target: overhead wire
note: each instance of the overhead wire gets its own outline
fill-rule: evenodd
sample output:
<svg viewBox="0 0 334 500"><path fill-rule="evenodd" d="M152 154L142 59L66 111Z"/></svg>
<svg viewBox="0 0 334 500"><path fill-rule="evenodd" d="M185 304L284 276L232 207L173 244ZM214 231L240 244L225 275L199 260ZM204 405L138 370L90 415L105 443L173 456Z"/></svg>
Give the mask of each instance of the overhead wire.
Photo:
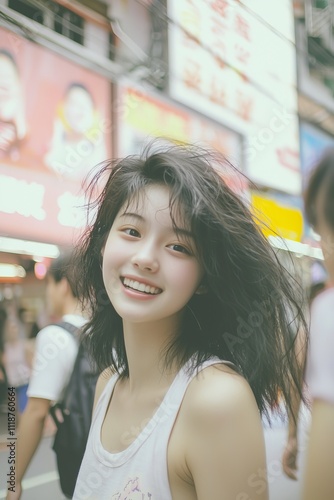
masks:
<svg viewBox="0 0 334 500"><path fill-rule="evenodd" d="M272 93L268 92L266 88L248 76L248 75L228 61L217 54L207 45L196 38L183 26L170 17L166 12L164 12L158 7L156 1L150 7L158 12L168 25L172 25L179 29L202 49L209 54L216 60L218 64L230 69L252 87L270 99L274 103L282 107L282 102L275 97ZM174 81L182 80L176 75L168 67L169 75L173 77ZM283 84L297 92L297 86L287 84L285 81ZM146 7L147 9L147 4L142 0L134 0L138 3ZM285 108L287 112L296 113L296 110L293 110ZM229 107L225 103L223 107Z"/></svg>
<svg viewBox="0 0 334 500"><path fill-rule="evenodd" d="M267 29L279 36L287 42L293 45L297 57L300 56L305 60L309 60L311 57L307 50L304 49L297 45L282 33L265 20L240 0L235 3L241 6L246 11L260 22L265 25ZM186 29L173 20L167 13L166 9L162 10L163 6L159 0L151 5L150 8L154 9L157 14L164 19L167 25L173 25L177 27L193 40L196 40L192 35L188 33ZM271 100L275 100L272 95L267 93L266 89L259 85L238 69L223 59L219 58L221 64L231 68L235 72L240 75L252 86L257 88L262 93L268 96ZM328 67L319 60L317 62L319 69L324 72L328 71ZM198 40L195 42L204 50L212 54L212 52L210 48L206 46ZM142 0L134 0L139 3L147 8L147 4ZM293 85L291 86L296 92L299 90L298 85ZM325 50L319 46L318 50L323 54ZM285 109L291 113L295 113L295 110ZM227 0L228 4L232 7L231 0ZM320 102L318 102L319 107L324 105ZM213 53L213 57L217 58L216 54ZM176 78L174 74L172 78ZM280 106L281 102L277 102ZM333 55L333 62L334 60L334 53ZM315 98L312 99L317 102Z"/></svg>
<svg viewBox="0 0 334 500"><path fill-rule="evenodd" d="M173 25L179 29L205 51L221 64L229 68L246 81L251 86L262 94L267 96L270 100L280 106L283 104L277 99L264 87L235 66L216 54L209 46L197 39L182 26L174 20L167 14L167 10L162 6L161 2L154 2L149 5L144 0L134 0L138 3L142 5L147 9L152 9L156 15L169 25ZM266 28L287 42L293 45L297 53L309 57L308 52L299 48L288 38L282 33L277 30L269 23L247 6L241 0L237 0L239 5L259 22L266 26ZM84 29L78 27L62 16L59 16L55 11L50 8L51 4L47 5L39 0L29 0L30 2L43 9L48 8L56 18L63 23L66 27L79 34L84 36ZM1 13L2 16L7 18L7 22L11 21L14 24L24 30L28 38L31 38L31 32L23 25ZM177 80L181 80L178 75L173 75L169 68L169 75ZM96 32L91 35L98 41L102 41ZM284 83L297 92L297 86L288 84ZM297 111L287 109L288 112L294 113ZM327 65L319 64L325 70ZM231 0L228 0L228 4L232 7ZM140 64L146 63L142 58ZM224 104L224 107L228 108L228 105ZM113 28L112 22L110 27ZM135 67L139 66L136 63ZM210 98L210 96L205 97Z"/></svg>
<svg viewBox="0 0 334 500"><path fill-rule="evenodd" d="M181 77L174 73L168 67L169 76L172 77L174 82L179 82L183 81ZM234 108L227 102L224 102L224 109L234 115L238 114ZM259 128L263 128L263 123L257 122L256 118L252 119L252 124ZM282 106L281 102L272 98L269 93L267 96L275 103L280 106ZM212 100L211 96L203 93L201 95L209 100ZM233 69L232 65L231 65L226 62L222 61L225 65L230 67ZM36 4L40 4L39 0L30 0ZM287 112L295 113L295 110L292 111L285 108ZM147 8L145 4L139 0L135 0L139 3L143 4ZM241 71L236 70L238 74L242 77ZM248 82L251 86L252 84L251 80L247 79ZM137 80L137 84L141 84L141 80ZM145 79L149 84L149 78L146 77ZM24 24L20 27L24 28ZM148 87L145 91L149 91ZM135 69L139 64L136 64ZM184 30L186 33L188 31ZM203 46L203 47L205 51L205 47ZM141 61L141 66L143 63ZM215 53L214 56L216 58ZM261 92L260 88L259 89Z"/></svg>

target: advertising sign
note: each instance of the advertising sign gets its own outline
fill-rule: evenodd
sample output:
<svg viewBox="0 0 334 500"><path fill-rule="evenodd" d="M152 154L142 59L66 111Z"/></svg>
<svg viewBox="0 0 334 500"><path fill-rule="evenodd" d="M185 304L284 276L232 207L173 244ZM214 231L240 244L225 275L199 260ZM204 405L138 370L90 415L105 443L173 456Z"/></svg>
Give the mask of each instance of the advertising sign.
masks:
<svg viewBox="0 0 334 500"><path fill-rule="evenodd" d="M285 191L291 194L300 194L301 188L299 156L299 138L298 131L295 48L293 43L293 14L291 2L286 0L279 3L280 12L276 7L269 12L269 6L265 7L262 15L263 0L253 0L245 5L235 0L171 0L167 3L170 20L169 27L169 89L172 97L230 127L245 136L245 147L244 152L248 176L262 185Z"/></svg>
<svg viewBox="0 0 334 500"><path fill-rule="evenodd" d="M118 134L118 156L125 156L131 154L138 154L142 150L144 145L150 142L155 137L161 137L175 143L190 143L213 149L221 153L238 169L242 171L241 144L241 136L218 124L186 109L150 95L140 90L126 86L118 86L118 100L124 112L119 113ZM245 179L237 174L235 170L227 168L222 174L229 185L236 191L242 191L247 187Z"/></svg>
<svg viewBox="0 0 334 500"><path fill-rule="evenodd" d="M0 29L0 234L59 244L70 244L74 236L85 224L84 211L80 208L83 204L82 182L95 166L111 156L110 84L102 77L4 29Z"/></svg>
<svg viewBox="0 0 334 500"><path fill-rule="evenodd" d="M327 149L334 148L334 138L328 134L307 123L302 123L300 127L300 139L301 159L302 179L304 188L305 187L313 168Z"/></svg>
<svg viewBox="0 0 334 500"><path fill-rule="evenodd" d="M279 237L294 241L301 242L303 231L303 218L301 209L290 205L274 198L253 193L251 197L252 203L252 209L258 220L264 222L261 226L263 233L266 237L271 236L279 236Z"/></svg>
<svg viewBox="0 0 334 500"><path fill-rule="evenodd" d="M334 138L313 126L307 123L302 123L300 127L300 139L301 157L302 179L303 188L305 188L311 173L314 167L328 148L334 148ZM308 223L305 216L304 230L304 242L305 242L313 246L319 247L319 241L320 239L315 233Z"/></svg>

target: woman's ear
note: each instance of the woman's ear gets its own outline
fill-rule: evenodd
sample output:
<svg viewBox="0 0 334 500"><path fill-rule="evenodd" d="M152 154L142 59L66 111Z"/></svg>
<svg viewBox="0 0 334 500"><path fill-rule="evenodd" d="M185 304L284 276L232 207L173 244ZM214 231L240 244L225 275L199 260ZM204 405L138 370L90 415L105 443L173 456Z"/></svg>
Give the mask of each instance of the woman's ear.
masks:
<svg viewBox="0 0 334 500"><path fill-rule="evenodd" d="M60 295L65 296L70 292L71 292L71 288L68 280L66 277L62 277L60 281L56 284L58 284L58 290Z"/></svg>
<svg viewBox="0 0 334 500"><path fill-rule="evenodd" d="M196 291L195 294L200 295L206 294L208 292L208 288L207 285L203 284L201 284Z"/></svg>

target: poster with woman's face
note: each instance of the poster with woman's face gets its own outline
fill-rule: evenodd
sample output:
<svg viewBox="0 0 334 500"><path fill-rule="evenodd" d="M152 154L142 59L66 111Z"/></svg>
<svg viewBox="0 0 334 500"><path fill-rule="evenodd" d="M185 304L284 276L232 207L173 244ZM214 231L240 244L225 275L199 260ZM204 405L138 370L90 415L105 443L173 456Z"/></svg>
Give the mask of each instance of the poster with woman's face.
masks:
<svg viewBox="0 0 334 500"><path fill-rule="evenodd" d="M31 229L28 237L50 241L68 241L71 229L83 226L82 217L74 212L82 197L81 186L84 179L97 169L99 164L111 157L111 139L112 133L110 83L103 77L17 35L0 27L0 234L11 232L22 238L23 224L29 222ZM58 230L59 237L54 237ZM9 188L12 194L8 196Z"/></svg>

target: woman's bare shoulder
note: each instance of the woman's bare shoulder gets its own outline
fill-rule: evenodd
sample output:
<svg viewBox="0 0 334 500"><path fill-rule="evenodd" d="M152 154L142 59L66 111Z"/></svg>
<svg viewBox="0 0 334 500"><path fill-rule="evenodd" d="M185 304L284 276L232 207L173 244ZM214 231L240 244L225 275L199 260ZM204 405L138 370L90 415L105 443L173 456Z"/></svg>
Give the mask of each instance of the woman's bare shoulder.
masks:
<svg viewBox="0 0 334 500"><path fill-rule="evenodd" d="M240 414L240 411L247 411L252 410L258 412L256 402L250 386L244 377L233 370L230 366L223 364L217 364L206 368L199 372L191 382L186 395L185 403L190 410L192 417L210 424L211 419L223 416L233 418L233 415Z"/></svg>

